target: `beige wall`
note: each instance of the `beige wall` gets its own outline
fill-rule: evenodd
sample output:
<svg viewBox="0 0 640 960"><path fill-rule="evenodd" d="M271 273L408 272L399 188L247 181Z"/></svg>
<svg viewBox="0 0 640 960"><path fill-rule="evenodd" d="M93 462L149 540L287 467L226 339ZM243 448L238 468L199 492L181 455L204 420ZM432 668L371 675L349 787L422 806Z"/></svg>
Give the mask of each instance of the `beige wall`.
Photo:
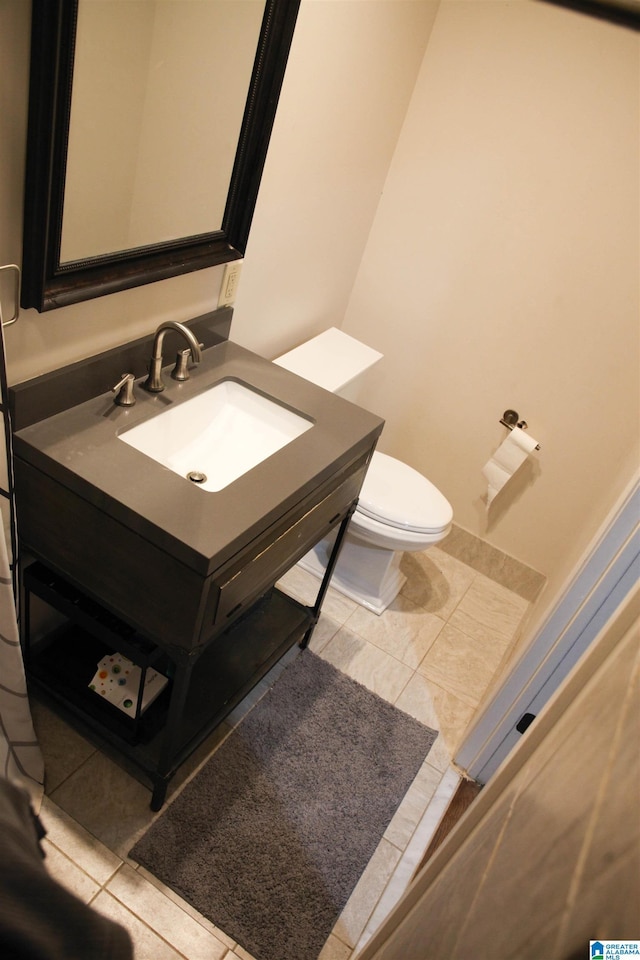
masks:
<svg viewBox="0 0 640 960"><path fill-rule="evenodd" d="M632 32L530 0L427 2L408 0L303 0L245 262L231 338L270 358L333 323L385 353L369 405L388 418L381 446L426 472L452 501L457 522L551 577L550 598L567 576L637 464L638 172L638 38ZM160 320L188 318L216 307L222 269L215 268L40 315L30 310L6 332L10 380L15 382L152 331ZM29 5L21 0L0 4L0 210L0 263L19 262L28 75ZM481 467L505 434L496 421L507 406L516 406L543 447L487 523Z"/></svg>
<svg viewBox="0 0 640 960"><path fill-rule="evenodd" d="M434 19L439 3L408 0L302 0L298 21L245 260L233 324L232 339L270 359L329 326L341 324Z"/></svg>
<svg viewBox="0 0 640 960"><path fill-rule="evenodd" d="M141 134L131 221L131 234L135 244L152 242L152 238L168 239L205 232L222 225L227 195L264 9L264 0L214 0L187 3L158 3L155 18L144 118ZM166 197L166 202L158 204L158 196Z"/></svg>
<svg viewBox="0 0 640 960"><path fill-rule="evenodd" d="M187 319L216 307L222 275L222 268L213 268L192 274L60 309L42 315L33 310L23 311L19 322L5 331L9 382L17 382L151 332L164 319ZM30 4L24 0L4 0L0 5L0 264L12 262L20 264L22 257L22 212L26 134L29 60Z"/></svg>
<svg viewBox="0 0 640 960"><path fill-rule="evenodd" d="M637 921L640 898L640 823L637 807L640 772L638 699L640 675L638 592L624 603L590 650L441 847L417 877L393 913L358 956L358 960L443 960L461 960L492 956L505 960L531 960L588 957L589 939L633 939L638 937Z"/></svg>
<svg viewBox="0 0 640 960"><path fill-rule="evenodd" d="M457 523L550 577L552 596L638 464L638 298L639 42L634 32L542 3L446 0L441 5L343 323L344 329L386 354L367 401L388 419L381 446L426 473L451 500ZM486 514L481 468L506 434L497 421L507 407L518 409L542 447Z"/></svg>
<svg viewBox="0 0 640 960"><path fill-rule="evenodd" d="M426 44L437 3L406 0L303 0L279 113L257 206L231 338L269 357L343 315L354 278ZM152 331L164 319L185 319L216 307L223 268L214 268L39 315L35 310L24 311L19 323L6 331L10 382L17 382ZM0 94L6 107L0 114L0 263L21 261L22 200L27 110L29 43L29 4L23 0L6 0L0 6Z"/></svg>
<svg viewBox="0 0 640 960"><path fill-rule="evenodd" d="M79 4L68 156L61 260L72 260L208 232L222 225L227 194L264 8L264 0L192 0L188 3L140 0L117 4L107 0Z"/></svg>
<svg viewBox="0 0 640 960"><path fill-rule="evenodd" d="M60 261L77 260L131 247L129 228L141 127L145 109L145 93L155 5L142 2L116 4L99 1L79 5L77 27L71 112L67 160L66 185Z"/></svg>

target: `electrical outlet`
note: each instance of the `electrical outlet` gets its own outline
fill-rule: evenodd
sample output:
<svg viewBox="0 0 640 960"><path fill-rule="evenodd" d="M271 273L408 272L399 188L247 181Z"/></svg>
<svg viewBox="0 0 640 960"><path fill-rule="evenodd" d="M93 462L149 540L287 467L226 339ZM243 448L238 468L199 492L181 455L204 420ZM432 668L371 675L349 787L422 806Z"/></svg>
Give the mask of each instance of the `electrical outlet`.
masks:
<svg viewBox="0 0 640 960"><path fill-rule="evenodd" d="M243 260L236 260L226 264L219 296L218 305L219 307L232 305L235 301Z"/></svg>

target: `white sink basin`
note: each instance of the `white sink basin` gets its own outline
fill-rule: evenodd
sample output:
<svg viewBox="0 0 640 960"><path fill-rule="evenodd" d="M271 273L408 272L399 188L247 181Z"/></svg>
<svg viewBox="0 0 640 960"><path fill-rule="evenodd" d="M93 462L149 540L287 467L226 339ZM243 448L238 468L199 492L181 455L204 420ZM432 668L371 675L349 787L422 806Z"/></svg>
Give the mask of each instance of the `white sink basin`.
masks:
<svg viewBox="0 0 640 960"><path fill-rule="evenodd" d="M171 407L149 420L119 435L122 440L176 473L189 479L206 491L219 491L281 449L313 426L312 422L238 382L227 379L196 397Z"/></svg>

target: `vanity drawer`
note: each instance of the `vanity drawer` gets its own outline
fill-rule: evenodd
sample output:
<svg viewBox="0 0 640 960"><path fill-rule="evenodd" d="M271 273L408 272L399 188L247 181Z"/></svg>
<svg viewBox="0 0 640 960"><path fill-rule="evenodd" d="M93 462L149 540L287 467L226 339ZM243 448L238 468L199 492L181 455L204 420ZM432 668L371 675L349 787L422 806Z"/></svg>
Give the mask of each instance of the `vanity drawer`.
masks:
<svg viewBox="0 0 640 960"><path fill-rule="evenodd" d="M357 469L324 498L290 525L275 533L274 539L265 538L262 546L254 546L253 553L215 577L209 595L203 628L203 640L211 632L211 628L215 625L216 632L229 624L320 540L345 516L350 506L358 496L366 470L366 462Z"/></svg>

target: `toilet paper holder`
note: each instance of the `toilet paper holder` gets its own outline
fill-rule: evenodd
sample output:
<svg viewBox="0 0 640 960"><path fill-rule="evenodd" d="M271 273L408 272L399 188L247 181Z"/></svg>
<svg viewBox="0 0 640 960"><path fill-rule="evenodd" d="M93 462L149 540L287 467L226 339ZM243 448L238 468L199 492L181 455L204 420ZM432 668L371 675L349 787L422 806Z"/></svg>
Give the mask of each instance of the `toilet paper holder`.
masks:
<svg viewBox="0 0 640 960"><path fill-rule="evenodd" d="M519 414L517 411L510 409L505 410L501 419L500 418L500 423L505 426L510 430L512 430L516 427L526 430L528 426L527 422L524 420L520 420ZM540 444L536 444L535 450L540 450Z"/></svg>

